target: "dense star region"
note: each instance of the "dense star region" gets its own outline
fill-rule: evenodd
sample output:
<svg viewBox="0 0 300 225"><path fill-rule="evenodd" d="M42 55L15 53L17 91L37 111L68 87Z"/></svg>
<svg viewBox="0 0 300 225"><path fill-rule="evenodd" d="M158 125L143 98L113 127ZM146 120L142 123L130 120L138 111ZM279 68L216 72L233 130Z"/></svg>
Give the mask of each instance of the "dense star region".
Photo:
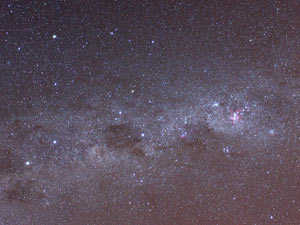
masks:
<svg viewBox="0 0 300 225"><path fill-rule="evenodd" d="M40 224L47 225L80 225L84 224L103 225L180 225L277 224L300 225L300 2L296 0L285 1L277 0L206 1L170 0L161 1L143 0L69 0L29 1L3 0L0 6L0 225Z"/></svg>

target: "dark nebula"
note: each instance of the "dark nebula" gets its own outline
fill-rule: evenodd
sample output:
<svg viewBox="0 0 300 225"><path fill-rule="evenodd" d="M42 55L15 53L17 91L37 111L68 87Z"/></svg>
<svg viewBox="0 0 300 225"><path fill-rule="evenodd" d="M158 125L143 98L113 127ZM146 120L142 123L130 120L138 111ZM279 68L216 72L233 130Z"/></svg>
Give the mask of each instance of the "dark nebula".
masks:
<svg viewBox="0 0 300 225"><path fill-rule="evenodd" d="M300 225L300 2L296 0L237 1L139 0L74 0L28 1L4 0L0 5L0 225L40 224L45 225L169 225L249 225L259 224Z"/></svg>

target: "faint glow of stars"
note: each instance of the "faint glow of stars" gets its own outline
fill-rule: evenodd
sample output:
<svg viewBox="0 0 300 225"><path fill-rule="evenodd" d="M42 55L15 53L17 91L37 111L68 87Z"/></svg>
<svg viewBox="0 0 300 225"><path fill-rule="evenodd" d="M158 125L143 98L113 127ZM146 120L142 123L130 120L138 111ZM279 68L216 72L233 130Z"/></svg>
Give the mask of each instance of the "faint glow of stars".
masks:
<svg viewBox="0 0 300 225"><path fill-rule="evenodd" d="M187 136L187 132L185 131L181 133L180 138L185 138Z"/></svg>
<svg viewBox="0 0 300 225"><path fill-rule="evenodd" d="M184 120L184 124L187 124L187 118L185 116Z"/></svg>
<svg viewBox="0 0 300 225"><path fill-rule="evenodd" d="M299 215L300 208L296 173L286 172L286 168L300 169L300 161L296 159L299 140L297 106L299 96L297 82L297 65L293 62L296 50L287 48L300 43L292 33L284 32L286 27L294 33L300 32L300 28L295 26L300 19L300 14L294 13L293 1L287 6L279 3L266 8L258 1L247 4L224 4L207 1L207 5L199 1L183 1L172 4L162 2L159 6L160 13L155 13L157 7L156 3L126 4L116 0L111 4L77 4L64 4L12 1L1 15L3 22L2 52L7 56L2 63L4 73L0 83L1 97L0 119L3 132L0 150L0 159L4 157L5 164L0 172L3 185L5 202L1 206L7 224L17 221L21 224L38 222L44 224L51 220L55 225L67 220L69 224L76 223L76 213L80 213L79 202L84 207L86 202L80 199L89 199L88 209L93 212L109 206L109 210L103 211L98 216L91 213L81 220L82 225L92 221L96 224L108 222L116 223L118 213L130 225L138 220L130 215L142 213L146 224L153 219L147 210L163 215L157 217L156 225L176 217L171 202L182 213L181 224L191 224L206 217L220 224L242 223L245 218L251 223L293 223L292 219ZM14 194L17 183L30 192L13 200L6 198L6 190ZM289 208L289 215L276 204L283 201ZM30 207L22 203L24 197L34 200ZM4 166L21 167L26 171L14 171ZM245 211L243 199L248 200L251 210ZM244 19L238 23L232 17L232 13ZM234 210L238 218L223 215ZM50 211L43 207L48 201L52 204ZM267 201L267 209L260 205L261 201ZM257 47L260 53L271 53L257 57ZM184 11L184 18L174 11ZM268 200L268 192L271 188L272 199ZM278 17L274 16L276 10L283 14ZM103 187L111 186L103 195ZM287 199L285 190L291 190ZM253 196L261 200L246 199ZM218 205L213 197L207 195L217 196ZM18 33L13 32L14 27L18 27ZM184 216L191 211L195 211L189 216ZM218 42L223 38L224 46ZM183 180L186 175L192 179ZM61 199L61 194L68 196Z"/></svg>

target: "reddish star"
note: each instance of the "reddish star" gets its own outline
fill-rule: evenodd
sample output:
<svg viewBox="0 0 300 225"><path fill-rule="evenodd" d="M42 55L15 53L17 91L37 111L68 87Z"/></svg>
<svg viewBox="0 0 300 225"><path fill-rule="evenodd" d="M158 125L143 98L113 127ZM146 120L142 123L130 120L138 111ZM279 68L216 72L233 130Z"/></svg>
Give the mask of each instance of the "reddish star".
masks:
<svg viewBox="0 0 300 225"><path fill-rule="evenodd" d="M241 111L242 110L238 109L234 111L231 111L230 115L230 119L233 123L234 124L238 124L236 123L240 122L241 118Z"/></svg>

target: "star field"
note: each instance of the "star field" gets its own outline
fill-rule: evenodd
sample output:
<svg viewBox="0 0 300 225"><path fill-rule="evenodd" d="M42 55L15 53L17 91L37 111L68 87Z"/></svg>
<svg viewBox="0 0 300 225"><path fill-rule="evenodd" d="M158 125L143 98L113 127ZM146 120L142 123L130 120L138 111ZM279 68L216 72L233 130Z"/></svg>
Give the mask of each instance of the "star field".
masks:
<svg viewBox="0 0 300 225"><path fill-rule="evenodd" d="M102 1L86 0L20 1L8 0L0 3L0 220L0 224L75 224L183 225L272 224L300 224L300 218L300 44L300 2L296 0L286 1L188 1L108 0Z"/></svg>

